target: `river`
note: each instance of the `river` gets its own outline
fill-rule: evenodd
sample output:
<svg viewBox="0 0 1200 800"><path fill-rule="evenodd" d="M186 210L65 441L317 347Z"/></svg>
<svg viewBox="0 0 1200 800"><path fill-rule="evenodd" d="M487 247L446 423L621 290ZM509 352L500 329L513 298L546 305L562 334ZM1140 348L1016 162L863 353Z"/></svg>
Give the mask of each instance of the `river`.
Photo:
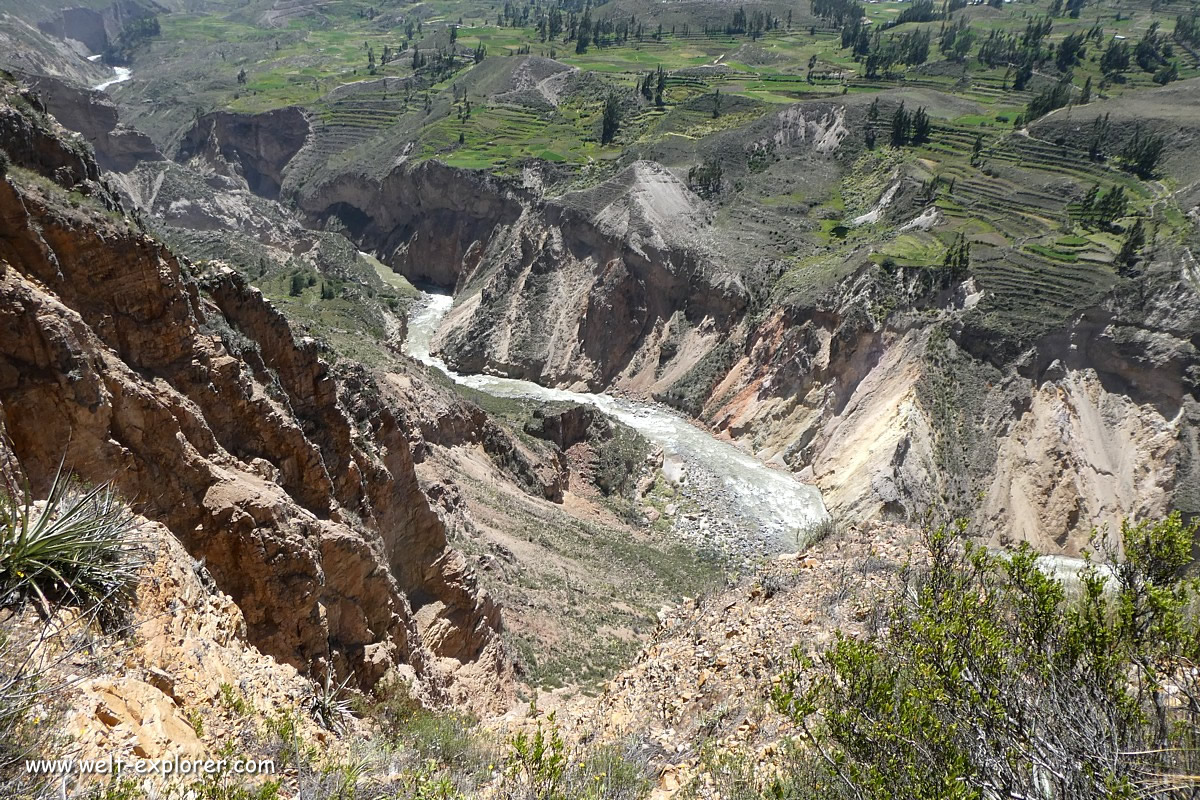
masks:
<svg viewBox="0 0 1200 800"><path fill-rule="evenodd" d="M431 342L441 322L454 304L451 295L424 294L410 317L405 352L415 359L441 371L457 383L495 396L549 401L587 403L632 428L663 450L666 467L674 475L683 475L683 483L702 490L692 530L709 538L716 549L741 556L767 555L798 550L805 533L829 518L819 491L796 480L790 473L769 466L726 441L717 439L681 415L660 406L605 394L582 393L544 387L528 381L485 375L461 375L448 368L443 360L431 354Z"/></svg>
<svg viewBox="0 0 1200 800"><path fill-rule="evenodd" d="M131 69L124 67L117 66L113 67L114 73L114 77L108 80L95 85L91 89L99 91L104 91L110 86L130 80L132 76Z"/></svg>

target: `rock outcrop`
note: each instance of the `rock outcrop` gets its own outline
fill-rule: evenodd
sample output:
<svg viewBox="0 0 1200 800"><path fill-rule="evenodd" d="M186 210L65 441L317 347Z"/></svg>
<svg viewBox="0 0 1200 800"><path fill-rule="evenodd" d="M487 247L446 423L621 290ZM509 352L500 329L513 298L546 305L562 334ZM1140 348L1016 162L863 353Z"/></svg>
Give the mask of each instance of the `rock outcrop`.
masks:
<svg viewBox="0 0 1200 800"><path fill-rule="evenodd" d="M176 160L183 162L199 159L222 175L242 179L249 190L263 197L278 198L283 180L283 170L304 144L309 134L309 124L304 112L296 107L286 107L261 114L241 114L219 111L210 113L198 118L179 144Z"/></svg>
<svg viewBox="0 0 1200 800"><path fill-rule="evenodd" d="M97 164L104 170L116 172L129 172L141 162L162 160L163 156L148 136L123 124L119 119L118 109L105 93L81 88L69 82L48 76L29 76L24 79L33 89L49 114L65 127L82 135L93 147Z"/></svg>
<svg viewBox="0 0 1200 800"><path fill-rule="evenodd" d="M461 682L477 687L481 705L504 701L509 667L499 636L499 612L447 541L444 514L422 491L413 470L411 440L420 436L411 422L382 399L369 375L355 375L352 392L320 357L316 342L296 339L282 316L230 270L214 270L197 283L171 253L124 217L87 156L64 144L64 135L6 105L0 113L0 133L14 163L50 177L49 181L0 180L0 405L7 434L38 491L62 459L87 481L111 481L139 512L165 524L243 610L249 640L266 653L303 671L351 673L367 687L393 667L405 665L429 685L462 697Z"/></svg>

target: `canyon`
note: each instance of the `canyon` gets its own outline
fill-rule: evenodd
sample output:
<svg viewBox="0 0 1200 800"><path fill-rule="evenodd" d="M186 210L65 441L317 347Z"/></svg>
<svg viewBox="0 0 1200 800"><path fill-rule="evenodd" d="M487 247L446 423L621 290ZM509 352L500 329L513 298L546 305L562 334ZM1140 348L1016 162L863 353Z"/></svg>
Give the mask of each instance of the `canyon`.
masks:
<svg viewBox="0 0 1200 800"><path fill-rule="evenodd" d="M821 14L715 54L723 29L601 44L547 57L515 21L495 28L523 44L488 54L492 12L456 25L428 8L361 10L357 18L291 1L215 11L122 2L43 15L35 58L10 60L0 83L0 463L43 497L62 468L86 485L110 484L126 506L147 561L131 605L137 634L113 644L99 622L85 633L115 658L60 677L84 753L201 754L237 742L296 761L283 785L301 795L305 772L421 798L453 773L456 796L504 796L537 780L518 743L530 732L567 736L565 773L601 782L577 796L634 797L607 789L617 769L636 763L643 797L722 797L715 753L736 753L758 784L800 734L775 694L804 656L887 635L887 616L918 595L944 522L967 553L1030 554L1030 569L1078 583L1087 554L1118 560L1126 521L1200 515L1200 271L1196 267L1198 78L1101 83L1095 97L1032 115L1039 93L1071 85L1036 76L1027 90L948 57L928 70L861 77ZM129 64L87 60L159 15ZM2 612L21 630L73 621L30 604ZM1160 161L1140 174L1129 152L1157 135ZM685 60L646 74L647 52ZM1001 3L964 14L1012 15Z"/></svg>
<svg viewBox="0 0 1200 800"><path fill-rule="evenodd" d="M876 266L860 267L828 290L795 305L759 311L707 222L701 200L667 169L637 161L593 188L549 197L539 194L534 175L506 181L433 163L400 164L382 175L351 172L323 182L289 183L286 160L271 168L314 226L335 224L400 274L452 290L457 300L436 342L448 365L460 373L486 373L569 389L614 390L673 404L765 460L791 469L821 490L834 517L852 523L880 517L916 520L930 507L971 516L982 536L999 544L1025 540L1048 552L1078 553L1096 527L1114 530L1122 517L1190 507L1196 496L1195 324L1187 250L1165 251L1151 267L1152 283L1141 295L1108 294L1065 325L1023 342L998 341L978 325L980 289L969 281L932 295L901 271L896 281ZM258 175L257 133L222 138L226 159ZM794 145L825 155L838 147L817 118ZM872 307L885 299L899 305L887 319L873 318Z"/></svg>

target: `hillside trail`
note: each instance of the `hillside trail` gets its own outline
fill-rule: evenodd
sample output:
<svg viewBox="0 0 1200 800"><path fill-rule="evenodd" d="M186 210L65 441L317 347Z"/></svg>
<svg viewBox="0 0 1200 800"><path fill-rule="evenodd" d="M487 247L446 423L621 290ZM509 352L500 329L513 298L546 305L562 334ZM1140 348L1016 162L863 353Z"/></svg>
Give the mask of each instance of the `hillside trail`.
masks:
<svg viewBox="0 0 1200 800"><path fill-rule="evenodd" d="M454 304L451 295L425 294L410 317L405 352L415 359L444 373L457 383L497 397L520 398L551 402L587 403L633 429L663 451L666 468L681 481L697 488L704 501L690 517L692 531L702 544L726 555L748 558L795 551L803 547L805 535L829 518L818 489L797 481L790 473L770 466L726 441L720 440L676 412L654 404L606 394L578 392L540 386L532 382L482 374L464 375L455 372L440 358L432 354L429 348L439 325Z"/></svg>

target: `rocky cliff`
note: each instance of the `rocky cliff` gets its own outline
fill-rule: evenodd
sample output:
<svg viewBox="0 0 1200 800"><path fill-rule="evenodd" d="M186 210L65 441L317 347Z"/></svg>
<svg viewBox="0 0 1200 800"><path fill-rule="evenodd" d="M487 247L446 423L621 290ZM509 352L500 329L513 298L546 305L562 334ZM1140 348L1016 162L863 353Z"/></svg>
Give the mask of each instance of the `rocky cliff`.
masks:
<svg viewBox="0 0 1200 800"><path fill-rule="evenodd" d="M59 9L52 16L39 22L38 27L42 32L63 39L78 41L93 53L102 53L128 24L153 14L155 9L161 7L154 3L143 3L136 0L118 0L108 5L92 7L82 5Z"/></svg>
<svg viewBox="0 0 1200 800"><path fill-rule="evenodd" d="M918 520L926 509L973 518L976 532L998 544L1027 540L1044 552L1078 553L1096 527L1115 535L1122 517L1159 515L1172 508L1197 512L1195 426L1198 419L1195 288L1181 272L1177 254L1147 266L1140 291L1116 293L1063 329L1033 342L1016 356L1002 357L973 325L973 306L980 296L971 281L947 289L913 309L873 319L868 311L882 300L876 267L853 276L812 306L781 309L751 331L732 368L708 396L703 416L765 458L786 464L820 487L833 516L846 520L877 518Z"/></svg>
<svg viewBox="0 0 1200 800"><path fill-rule="evenodd" d="M93 147L97 163L104 170L115 172L128 172L144 161L157 161L164 158L147 135L121 123L116 106L105 93L83 88L64 80L43 75L39 76L24 76L23 80L32 87L44 109L66 128L79 133Z"/></svg>
<svg viewBox="0 0 1200 800"><path fill-rule="evenodd" d="M303 111L295 107L287 107L266 113L251 115L216 111L200 117L184 136L177 149L176 158L183 163L197 159L219 174L240 179L250 191L263 197L278 198L283 179L283 169L305 143L309 133L309 124Z"/></svg>
<svg viewBox="0 0 1200 800"><path fill-rule="evenodd" d="M745 307L746 292L733 272L722 269L702 232L700 200L666 169L648 162L638 162L596 188L549 200L496 179L426 161L418 166L400 165L379 182L365 176L345 175L299 196L301 207L319 224L336 219L363 248L370 249L406 277L452 288L467 299L453 314L442 347L448 362L465 371L489 371L549 384L603 387L620 378L646 386L659 381L665 361L660 339L688 340L669 372L681 374L729 328Z"/></svg>
<svg viewBox="0 0 1200 800"><path fill-rule="evenodd" d="M0 406L14 450L39 490L64 454L68 465L88 481L111 480L140 513L164 523L242 609L250 641L264 652L305 671L349 673L368 686L393 667L406 668L435 690L462 697L470 685L484 705L505 700L509 666L498 636L500 614L457 552L447 546L445 510L424 495L413 470L412 444L421 436L402 410L389 404L366 372L336 372L324 361L314 340L296 340L283 317L230 270L215 270L197 280L163 247L126 218L89 157L61 129L6 102L0 112L0 140L15 167L0 185Z"/></svg>

